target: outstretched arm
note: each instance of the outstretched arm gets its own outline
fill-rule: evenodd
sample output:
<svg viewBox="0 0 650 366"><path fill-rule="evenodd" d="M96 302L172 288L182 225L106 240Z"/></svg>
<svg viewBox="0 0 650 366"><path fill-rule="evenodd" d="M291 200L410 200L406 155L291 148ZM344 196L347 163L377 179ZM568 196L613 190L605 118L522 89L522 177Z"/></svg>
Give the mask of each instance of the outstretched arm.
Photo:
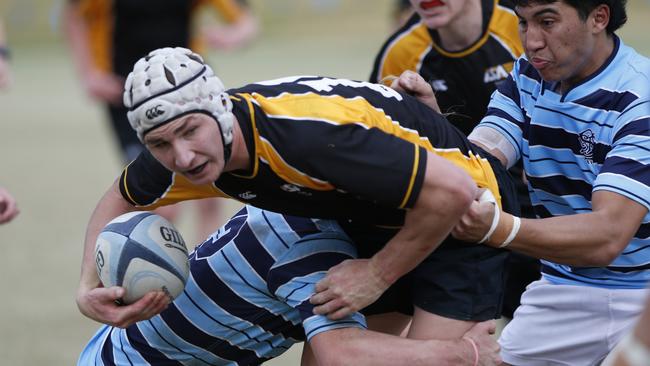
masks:
<svg viewBox="0 0 650 366"><path fill-rule="evenodd" d="M477 190L476 184L466 173L446 160L429 152L427 156L426 170L423 185L413 208L406 213L404 227L378 252L370 259L347 260L329 270L326 277L316 285L316 294L311 297L311 303L317 305L314 309L315 314L325 314L332 319L340 319L372 303L392 284L399 278L414 268L436 248L450 232L461 216L468 208Z"/></svg>
<svg viewBox="0 0 650 366"><path fill-rule="evenodd" d="M119 306L114 302L124 296L124 288L119 287L103 288L96 272L94 250L97 237L104 226L115 217L134 209L120 194L116 181L104 195L97 205L91 217L87 227L81 269L80 283L78 288L76 301L80 311L86 316L99 322L123 328L140 320L147 319L161 312L167 305L169 300L163 292L151 292L133 304L126 306Z"/></svg>
<svg viewBox="0 0 650 366"><path fill-rule="evenodd" d="M547 260L562 264L578 266L608 266L629 243L647 212L645 207L621 195L607 191L595 191L592 197L593 211L588 213L540 219L521 219L520 228L507 248L533 257ZM473 242L479 241L489 229L495 210L495 206L487 202L474 201L470 208L453 230L453 235L462 240ZM512 230L514 216L501 212L497 228L486 244L495 247L500 246Z"/></svg>

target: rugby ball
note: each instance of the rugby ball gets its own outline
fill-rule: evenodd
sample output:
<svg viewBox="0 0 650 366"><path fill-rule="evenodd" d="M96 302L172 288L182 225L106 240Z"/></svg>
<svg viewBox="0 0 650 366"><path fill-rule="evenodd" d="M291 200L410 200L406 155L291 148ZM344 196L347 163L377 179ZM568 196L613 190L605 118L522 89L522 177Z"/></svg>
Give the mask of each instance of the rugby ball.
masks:
<svg viewBox="0 0 650 366"><path fill-rule="evenodd" d="M120 286L125 288L125 294L121 302L128 304L135 302L148 292L158 290L165 292L172 300L182 293L189 274L188 252L183 238L173 225L164 218L151 212L137 211L121 215L109 222L103 229L98 236L95 249L95 258L98 275L104 287Z"/></svg>

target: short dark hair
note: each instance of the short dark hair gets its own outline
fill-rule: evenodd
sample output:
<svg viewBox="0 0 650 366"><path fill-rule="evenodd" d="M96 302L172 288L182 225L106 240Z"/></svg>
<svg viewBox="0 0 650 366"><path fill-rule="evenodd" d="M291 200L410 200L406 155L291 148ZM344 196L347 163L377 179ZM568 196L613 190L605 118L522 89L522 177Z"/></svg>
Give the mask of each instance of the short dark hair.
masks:
<svg viewBox="0 0 650 366"><path fill-rule="evenodd" d="M610 19L606 29L607 33L611 34L624 25L627 21L626 6L627 0L512 0L515 6L520 7L525 7L534 4L549 4L561 1L576 9L582 20L586 20L590 13L598 6L602 4L607 5L610 10Z"/></svg>

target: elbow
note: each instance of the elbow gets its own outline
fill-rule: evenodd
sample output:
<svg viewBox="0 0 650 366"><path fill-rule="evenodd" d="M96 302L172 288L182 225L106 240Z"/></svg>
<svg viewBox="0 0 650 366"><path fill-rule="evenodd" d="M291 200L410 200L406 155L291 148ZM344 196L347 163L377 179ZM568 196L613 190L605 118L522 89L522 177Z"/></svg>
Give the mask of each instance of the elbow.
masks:
<svg viewBox="0 0 650 366"><path fill-rule="evenodd" d="M463 171L459 171L456 176L449 180L449 184L447 188L447 196L453 198L453 203L456 207L461 215L467 211L476 196L478 188L472 178Z"/></svg>
<svg viewBox="0 0 650 366"><path fill-rule="evenodd" d="M605 267L611 264L621 253L628 244L629 240L625 240L621 238L607 238L600 246L597 250L593 251L593 253L585 265L600 267Z"/></svg>

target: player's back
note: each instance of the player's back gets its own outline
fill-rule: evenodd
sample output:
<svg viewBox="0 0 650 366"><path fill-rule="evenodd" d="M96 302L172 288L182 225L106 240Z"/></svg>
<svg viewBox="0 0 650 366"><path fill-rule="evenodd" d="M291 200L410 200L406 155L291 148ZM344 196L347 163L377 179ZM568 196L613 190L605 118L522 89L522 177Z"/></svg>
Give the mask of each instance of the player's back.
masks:
<svg viewBox="0 0 650 366"><path fill-rule="evenodd" d="M340 327L339 322L327 320L325 316L314 316L309 299L317 280L321 278L328 268L344 260L357 257L355 249L338 225L332 221L295 217L246 207L190 254L190 278L183 293L162 313L148 320L139 322L125 329L103 326L93 338L80 357L79 366L100 365L156 365L180 362L186 365L244 365L257 364L283 353L293 344L326 330ZM349 326L365 327L365 322L359 313L343 321Z"/></svg>

